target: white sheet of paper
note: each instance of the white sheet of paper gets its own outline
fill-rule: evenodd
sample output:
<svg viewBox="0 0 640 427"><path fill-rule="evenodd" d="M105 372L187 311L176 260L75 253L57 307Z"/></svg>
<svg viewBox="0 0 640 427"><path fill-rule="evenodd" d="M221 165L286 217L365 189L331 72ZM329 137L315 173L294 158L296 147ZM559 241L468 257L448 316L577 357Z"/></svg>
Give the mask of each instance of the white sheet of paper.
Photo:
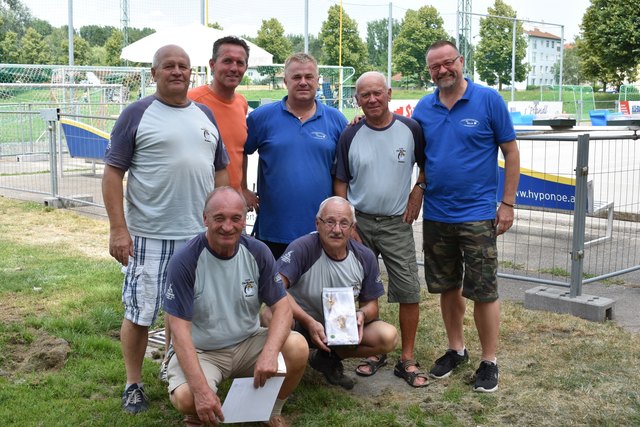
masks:
<svg viewBox="0 0 640 427"><path fill-rule="evenodd" d="M256 389L253 385L253 377L243 378L235 378L222 405L222 411L224 415L224 423L256 422L269 420L276 399L284 380L284 376L275 376L267 380L264 386Z"/></svg>

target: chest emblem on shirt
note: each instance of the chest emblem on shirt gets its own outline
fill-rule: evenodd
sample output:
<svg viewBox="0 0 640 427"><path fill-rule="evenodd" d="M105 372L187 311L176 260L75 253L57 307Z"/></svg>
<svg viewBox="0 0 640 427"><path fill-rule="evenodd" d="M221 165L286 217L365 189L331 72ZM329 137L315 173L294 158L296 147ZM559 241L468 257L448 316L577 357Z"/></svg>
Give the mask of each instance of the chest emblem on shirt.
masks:
<svg viewBox="0 0 640 427"><path fill-rule="evenodd" d="M208 143L212 143L215 141L215 137L213 133L207 129L205 128L201 128L202 132L203 130L203 135L204 141Z"/></svg>
<svg viewBox="0 0 640 427"><path fill-rule="evenodd" d="M314 132L310 132L310 135L315 138L318 139L326 139L327 137L327 135L325 133L317 131L312 131Z"/></svg>
<svg viewBox="0 0 640 427"><path fill-rule="evenodd" d="M243 291L245 298L247 298L255 296L257 288L255 284L252 279L248 279L243 281Z"/></svg>
<svg viewBox="0 0 640 427"><path fill-rule="evenodd" d="M399 163L404 163L405 161L407 152L405 148L400 148L396 150L397 154L397 158Z"/></svg>
<svg viewBox="0 0 640 427"><path fill-rule="evenodd" d="M361 288L361 283L357 282L353 282L352 285L353 294L354 298L358 298Z"/></svg>
<svg viewBox="0 0 640 427"><path fill-rule="evenodd" d="M461 125L465 127L476 127L479 125L479 121L475 119L467 118L469 119L462 119L460 122Z"/></svg>

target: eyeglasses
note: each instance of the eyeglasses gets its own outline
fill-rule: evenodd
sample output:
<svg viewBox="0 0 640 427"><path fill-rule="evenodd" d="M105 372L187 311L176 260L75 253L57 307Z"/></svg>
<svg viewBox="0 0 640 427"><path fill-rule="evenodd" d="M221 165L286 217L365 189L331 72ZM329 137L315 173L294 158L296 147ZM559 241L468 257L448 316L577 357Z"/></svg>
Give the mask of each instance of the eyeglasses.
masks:
<svg viewBox="0 0 640 427"><path fill-rule="evenodd" d="M431 72L434 73L438 72L442 66L443 66L448 69L454 65L455 61L459 59L462 55L459 55L455 57L455 58L447 60L439 64L435 64L428 67Z"/></svg>
<svg viewBox="0 0 640 427"><path fill-rule="evenodd" d="M318 220L324 224L329 230L332 230L337 224L342 231L346 230L350 228L354 224L346 221L337 222L336 220L332 219L325 220L319 217L318 216Z"/></svg>

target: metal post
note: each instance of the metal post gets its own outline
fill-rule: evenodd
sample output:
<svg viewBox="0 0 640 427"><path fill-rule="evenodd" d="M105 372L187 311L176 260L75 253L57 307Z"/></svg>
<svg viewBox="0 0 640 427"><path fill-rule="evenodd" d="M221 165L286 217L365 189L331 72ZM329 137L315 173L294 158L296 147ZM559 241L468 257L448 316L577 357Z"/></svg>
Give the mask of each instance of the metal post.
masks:
<svg viewBox="0 0 640 427"><path fill-rule="evenodd" d="M141 70L143 71L140 71L140 98L142 98L146 96L146 87L145 70ZM122 112L123 108L123 104L120 107L120 112Z"/></svg>
<svg viewBox="0 0 640 427"><path fill-rule="evenodd" d="M304 52L308 54L309 52L309 40L308 29L309 7L308 0L305 0L304 17Z"/></svg>
<svg viewBox="0 0 640 427"><path fill-rule="evenodd" d="M74 65L74 39L73 16L73 0L68 0L68 55L68 59L69 65Z"/></svg>
<svg viewBox="0 0 640 427"><path fill-rule="evenodd" d="M585 229L587 202L588 162L589 152L589 134L578 135L578 141L576 167L576 183L572 241L570 297L574 298L582 294Z"/></svg>
<svg viewBox="0 0 640 427"><path fill-rule="evenodd" d="M564 26L561 26L561 39L560 52L560 56L559 83L560 91L559 95L560 101L563 101L563 66L564 44Z"/></svg>
<svg viewBox="0 0 640 427"><path fill-rule="evenodd" d="M391 87L392 69L392 39L393 35L392 33L393 27L392 8L392 4L390 1L389 5L388 28L388 46L387 75L388 75L387 79L389 87Z"/></svg>
<svg viewBox="0 0 640 427"><path fill-rule="evenodd" d="M30 152L33 153L34 151L34 147L33 126L33 120L31 112L32 110L32 103L27 103L29 115L28 113L29 121L29 134L30 148Z"/></svg>
<svg viewBox="0 0 640 427"><path fill-rule="evenodd" d="M52 108L40 110L40 115L47 124L47 130L49 137L50 172L51 188L51 193L53 197L57 197L58 193L58 184L57 161L56 124L59 120L59 115L60 111L59 108Z"/></svg>
<svg viewBox="0 0 640 427"><path fill-rule="evenodd" d="M339 70L339 78L338 97L338 101L339 111L343 112L343 76L344 78L343 71L343 67L341 66Z"/></svg>
<svg viewBox="0 0 640 427"><path fill-rule="evenodd" d="M513 18L512 41L512 60L511 83L511 101L515 101L515 79L516 57L516 29L517 19Z"/></svg>

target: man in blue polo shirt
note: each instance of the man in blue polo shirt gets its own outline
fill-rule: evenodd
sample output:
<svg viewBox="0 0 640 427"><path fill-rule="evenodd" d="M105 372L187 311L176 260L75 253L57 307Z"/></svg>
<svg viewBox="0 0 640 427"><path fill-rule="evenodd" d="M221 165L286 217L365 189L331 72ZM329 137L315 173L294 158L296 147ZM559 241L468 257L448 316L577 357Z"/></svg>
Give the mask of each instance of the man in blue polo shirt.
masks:
<svg viewBox="0 0 640 427"><path fill-rule="evenodd" d="M463 77L463 57L451 42L443 40L431 45L427 51L426 58L431 77L437 87L435 92L422 98L414 109L413 118L422 126L426 143L426 185L423 210L423 231L426 280L429 292L440 294L440 305L448 340L448 348L445 354L436 361L430 372L432 377L441 378L448 377L455 368L470 359L464 344L463 323L466 298L474 301L474 317L482 351L480 365L476 373L474 391L492 392L498 389L498 368L496 356L498 341L500 318L497 283L497 252L496 237L509 229L513 224L515 195L519 177L519 153L511 120L504 101L495 90L478 85ZM504 196L497 210L498 162L498 149L502 152L505 162Z"/></svg>
<svg viewBox="0 0 640 427"><path fill-rule="evenodd" d="M246 156L257 151L259 155L258 172L258 186L259 206L256 200L248 200L249 206L260 207L254 228L255 236L269 246L277 260L291 241L315 229L314 218L320 203L332 194L332 184L331 169L338 139L348 120L336 109L328 107L315 99L319 76L317 62L310 54L298 53L291 56L285 61L284 80L288 93L281 101L256 108L247 118L248 136L244 151ZM242 186L246 189L246 169Z"/></svg>

